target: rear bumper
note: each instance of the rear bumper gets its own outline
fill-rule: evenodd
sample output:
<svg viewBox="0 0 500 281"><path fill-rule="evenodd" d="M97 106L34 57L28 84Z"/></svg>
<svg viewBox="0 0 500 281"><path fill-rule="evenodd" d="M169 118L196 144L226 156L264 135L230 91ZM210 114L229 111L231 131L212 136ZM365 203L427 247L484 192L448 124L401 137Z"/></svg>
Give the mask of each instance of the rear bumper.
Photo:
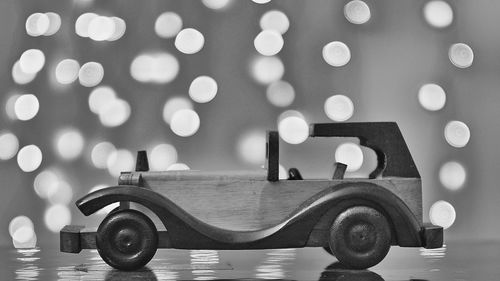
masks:
<svg viewBox="0 0 500 281"><path fill-rule="evenodd" d="M68 253L79 253L83 249L95 248L95 231L90 231L85 229L84 226L74 225L66 225L60 232L60 251Z"/></svg>
<svg viewBox="0 0 500 281"><path fill-rule="evenodd" d="M431 249L440 248L443 246L444 235L443 234L443 228L439 226L437 226L430 224L424 224L424 225L421 230L421 234L422 246L427 249Z"/></svg>

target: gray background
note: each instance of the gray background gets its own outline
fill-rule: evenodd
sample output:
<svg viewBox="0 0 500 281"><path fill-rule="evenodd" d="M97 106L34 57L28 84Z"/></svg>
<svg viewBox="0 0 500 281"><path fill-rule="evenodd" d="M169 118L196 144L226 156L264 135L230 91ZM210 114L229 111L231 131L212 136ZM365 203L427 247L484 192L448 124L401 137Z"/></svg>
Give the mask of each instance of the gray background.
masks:
<svg viewBox="0 0 500 281"><path fill-rule="evenodd" d="M500 153L497 145L500 134L499 110L500 38L498 31L500 24L500 1L449 1L454 11L454 21L450 27L440 30L430 27L421 15L425 1L366 1L373 13L370 22L361 26L351 25L343 15L343 6L348 1L274 1L263 6L249 1L237 0L225 11L215 11L208 9L198 1L96 1L87 6L77 5L75 1L0 1L0 62L1 108L0 129L12 130L19 138L21 146L35 142L44 152L43 165L33 173L22 173L14 159L0 163L1 194L0 199L0 245L12 244L7 230L9 221L15 216L23 214L33 219L39 242L57 241L58 236L44 228L43 212L47 206L33 191L33 180L38 172L49 166L59 167L70 181L75 199L86 193L92 186L101 183L115 184L116 180L105 171L92 168L86 155L73 162L63 162L57 158L52 143L54 134L61 127L74 126L80 129L89 144L94 139L106 138L116 145L133 151L149 147L154 140L173 144L179 152L179 160L198 170L257 168L245 164L237 157L236 141L245 130L276 128L276 119L283 110L268 104L265 95L265 87L254 82L249 73L249 62L257 54L253 46L253 39L260 30L258 23L261 15L272 8L283 10L291 20L290 30L284 35L285 45L278 55L286 65L284 79L294 85L297 96L290 108L300 110L311 123L329 121L323 110L324 100L333 94L345 94L353 100L356 114L348 121L398 121L422 176L424 193L424 212L427 216L430 205L437 200L445 200L453 204L457 212L455 224L445 232L448 239L498 239L498 215L500 211L500 190L497 181ZM110 85L133 106L131 118L122 126L110 129L102 127L97 117L88 110L87 101L90 90L75 83L66 88L54 87L52 82L55 63L66 56L82 62L95 60L102 63L105 69L104 85ZM164 102L172 95L186 95L191 80L202 73L214 77L219 85L218 95L211 103L194 106L201 118L202 124L197 134L189 138L181 138L173 134L163 121L161 114ZM166 50L175 55L180 61L180 73L173 82L162 86L142 84L132 79L129 72L130 63L137 54L149 50ZM184 55L175 50L172 39L161 39L153 32L154 20L163 11L175 11L181 15L186 26L195 27L205 35L205 46L198 54ZM83 12L105 13L122 17L127 23L126 35L116 42L102 43L79 37L74 33L74 21ZM286 167L297 166L311 177L330 170L332 159L323 157L332 156L336 145L328 143L315 144L308 142L298 146L285 145L282 150L283 163ZM31 84L19 86L11 78L11 67L23 51L30 48L38 48L46 52L47 64ZM36 94L40 100L40 111L34 119L27 122L13 121L6 118L4 107L9 91L18 90ZM24 28L25 20L32 12L57 12L62 18L62 28L54 37L28 37ZM467 182L462 190L452 193L441 186L438 177L439 166L450 159L463 163L467 170ZM440 84L447 93L447 105L439 112L427 112L418 104L417 93L421 85L430 82ZM327 42L340 40L349 45L353 57L344 68L332 68L322 60L321 49ZM449 120L463 120L471 129L471 140L465 148L458 149L449 146L443 138L443 128ZM465 42L474 49L475 60L469 69L457 69L448 60L448 46L458 42ZM89 222L71 206L74 224Z"/></svg>

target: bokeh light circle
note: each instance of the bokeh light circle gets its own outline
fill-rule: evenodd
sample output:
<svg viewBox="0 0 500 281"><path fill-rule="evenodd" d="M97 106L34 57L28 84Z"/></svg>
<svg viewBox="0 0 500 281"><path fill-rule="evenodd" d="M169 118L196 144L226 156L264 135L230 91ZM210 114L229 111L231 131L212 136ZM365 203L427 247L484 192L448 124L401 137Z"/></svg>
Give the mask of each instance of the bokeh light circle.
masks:
<svg viewBox="0 0 500 281"><path fill-rule="evenodd" d="M75 33L81 37L89 37L89 27L90 23L94 18L98 17L98 15L94 13L85 13L80 15L77 19L75 23Z"/></svg>
<svg viewBox="0 0 500 281"><path fill-rule="evenodd" d="M344 6L344 15L346 19L350 22L354 24L363 24L370 20L371 16L370 8L369 7L364 1L358 0L354 0L349 2Z"/></svg>
<svg viewBox="0 0 500 281"><path fill-rule="evenodd" d="M55 34L60 29L61 25L61 18L59 15L59 14L53 12L49 12L45 14L49 19L50 24L47 30L43 35L46 36L50 36Z"/></svg>
<svg viewBox="0 0 500 281"><path fill-rule="evenodd" d="M19 147L19 141L18 139L13 133L9 132L0 132L0 160L8 160L14 157L18 151Z"/></svg>
<svg viewBox="0 0 500 281"><path fill-rule="evenodd" d="M166 102L163 108L163 120L168 124L170 124L172 117L174 113L182 109L192 109L193 107L191 101L186 98L182 97L173 97Z"/></svg>
<svg viewBox="0 0 500 281"><path fill-rule="evenodd" d="M31 94L26 94L19 96L15 101L14 108L14 112L17 119L24 121L30 120L36 116L39 110L39 103L38 99L35 95Z"/></svg>
<svg viewBox="0 0 500 281"><path fill-rule="evenodd" d="M300 112L296 110L288 110L281 113L278 118L278 122L280 122L284 119L290 117L297 117L303 119L305 119L305 116Z"/></svg>
<svg viewBox="0 0 500 281"><path fill-rule="evenodd" d="M464 43L458 43L451 45L448 52L449 58L453 65L459 68L467 68L471 66L473 62L474 58L474 54L472 49L471 47Z"/></svg>
<svg viewBox="0 0 500 281"><path fill-rule="evenodd" d="M78 76L80 68L79 62L73 59L64 59L57 64L55 71L55 75L56 81L60 83L61 84L68 84L72 83L78 79Z"/></svg>
<svg viewBox="0 0 500 281"><path fill-rule="evenodd" d="M71 186L65 181L59 181L58 185L56 190L48 194L48 199L49 203L54 204L61 204L66 205L70 203L72 201L73 197L73 190Z"/></svg>
<svg viewBox="0 0 500 281"><path fill-rule="evenodd" d="M16 230L12 236L13 244L16 249L23 248L34 248L36 245L36 235L33 228L25 226L23 226Z"/></svg>
<svg viewBox="0 0 500 281"><path fill-rule="evenodd" d="M126 30L126 22L122 19L118 17L111 17L111 20L113 20L115 28L114 32L113 33L107 40L110 41L115 41L119 39L125 34Z"/></svg>
<svg viewBox="0 0 500 281"><path fill-rule="evenodd" d="M262 84L268 84L281 79L284 74L285 69L282 61L278 57L274 56L273 57L259 56L252 63L251 68L251 72L254 79L258 82Z"/></svg>
<svg viewBox="0 0 500 281"><path fill-rule="evenodd" d="M440 226L447 229L452 226L456 218L456 213L455 209L451 203L441 200L439 200L432 205L430 209L429 214L430 220L432 224Z"/></svg>
<svg viewBox="0 0 500 281"><path fill-rule="evenodd" d="M27 172L31 172L36 170L41 165L43 156L41 150L35 145L27 145L20 149L17 155L17 162L22 171Z"/></svg>
<svg viewBox="0 0 500 281"><path fill-rule="evenodd" d="M270 2L272 0L252 0L252 2L259 4L266 4Z"/></svg>
<svg viewBox="0 0 500 281"><path fill-rule="evenodd" d="M254 165L261 165L265 162L266 144L266 137L264 131L255 129L253 129L243 133L238 139L236 147L237 152L240 159L247 163Z"/></svg>
<svg viewBox="0 0 500 281"><path fill-rule="evenodd" d="M103 169L107 168L107 161L109 157L112 153L116 151L115 147L112 143L108 142L100 142L93 147L91 153L91 160L93 164L96 168Z"/></svg>
<svg viewBox="0 0 500 281"><path fill-rule="evenodd" d="M359 145L350 142L346 142L338 146L335 152L335 161L341 163L348 165L346 171L351 172L356 171L360 169L363 163L364 159L363 153Z"/></svg>
<svg viewBox="0 0 500 281"><path fill-rule="evenodd" d="M34 225L32 221L29 217L22 215L21 215L13 218L10 222L8 227L9 233L12 236L14 236L14 233L19 229L23 227L28 227L33 229L34 227Z"/></svg>
<svg viewBox="0 0 500 281"><path fill-rule="evenodd" d="M150 82L152 78L154 70L153 69L153 65L155 64L154 59L151 55L147 54L140 54L134 58L130 66L130 73L132 77L136 80L140 82Z"/></svg>
<svg viewBox="0 0 500 281"><path fill-rule="evenodd" d="M441 183L445 188L449 190L454 191L461 189L464 185L466 178L467 173L463 165L459 163L454 161L450 161L442 165L439 171L439 179Z"/></svg>
<svg viewBox="0 0 500 281"><path fill-rule="evenodd" d="M177 49L181 52L185 54L193 54L199 52L203 48L205 40L203 34L197 30L193 28L187 28L180 31L176 36L174 44Z"/></svg>
<svg viewBox="0 0 500 281"><path fill-rule="evenodd" d="M443 1L430 1L425 4L423 11L424 17L428 24L434 27L439 28L444 28L448 26L452 23L453 19L453 11L451 7L447 2Z"/></svg>
<svg viewBox="0 0 500 281"><path fill-rule="evenodd" d="M170 127L172 131L177 135L183 137L188 137L194 135L198 131L200 124L200 119L198 115L194 110L188 109L183 109L176 111L173 115L170 123Z"/></svg>
<svg viewBox="0 0 500 281"><path fill-rule="evenodd" d="M25 25L26 31L28 35L35 37L42 35L48 31L50 24L50 20L47 14L39 13L32 13L27 19Z"/></svg>
<svg viewBox="0 0 500 281"><path fill-rule="evenodd" d="M123 172L132 171L134 167L135 161L133 154L129 151L124 149L119 149L112 152L109 156L107 160L107 166L109 174L114 177L118 177L122 171Z"/></svg>
<svg viewBox="0 0 500 281"><path fill-rule="evenodd" d="M164 12L156 19L154 28L157 35L162 38L170 38L174 37L179 33L182 28L183 22L182 24L182 19L177 13L171 12Z"/></svg>
<svg viewBox="0 0 500 281"><path fill-rule="evenodd" d="M12 77L15 83L22 85L29 83L34 80L35 76L36 78L36 73L26 73L21 69L19 61L16 61L13 66L12 69Z"/></svg>
<svg viewBox="0 0 500 281"><path fill-rule="evenodd" d="M202 0L202 3L207 7L214 10L219 10L227 8L228 6L232 1L233 0Z"/></svg>
<svg viewBox="0 0 500 281"><path fill-rule="evenodd" d="M206 103L211 101L216 96L218 88L217 82L211 77L207 76L199 76L192 81L189 88L189 95L193 101L200 103Z"/></svg>
<svg viewBox="0 0 500 281"><path fill-rule="evenodd" d="M451 121L445 126L444 133L445 138L449 145L458 148L465 147L470 139L470 131L467 125L463 122L454 120L456 121Z"/></svg>
<svg viewBox="0 0 500 281"><path fill-rule="evenodd" d="M322 50L323 59L330 65L336 67L341 67L346 65L350 61L351 57L350 49L348 47L345 43L338 41L334 41L325 45Z"/></svg>
<svg viewBox="0 0 500 281"><path fill-rule="evenodd" d="M164 52L162 53L148 54L150 53L141 54L134 58L131 64L130 69L131 76L136 80L144 83L148 82L159 83L168 83L175 79L179 71L180 66L177 58L169 53Z"/></svg>
<svg viewBox="0 0 500 281"><path fill-rule="evenodd" d="M263 30L255 37L254 42L254 46L257 51L262 55L267 56L271 56L275 55L280 52L284 45L284 41L280 33L274 30Z"/></svg>
<svg viewBox="0 0 500 281"><path fill-rule="evenodd" d="M96 62L87 62L80 68L78 76L80 84L85 87L93 87L99 84L102 80L104 76L104 69L102 65L100 63Z"/></svg>
<svg viewBox="0 0 500 281"><path fill-rule="evenodd" d="M99 119L104 127L116 127L121 125L125 123L129 118L131 114L131 108L128 102L124 100L120 99L114 99L109 103L104 105L99 111Z"/></svg>
<svg viewBox="0 0 500 281"><path fill-rule="evenodd" d="M286 33L289 28L290 23L288 17L283 12L276 10L272 10L263 14L261 18L259 23L262 30L273 30L282 34Z"/></svg>
<svg viewBox="0 0 500 281"><path fill-rule="evenodd" d="M100 86L95 88L94 88L89 96L88 102L89 106L90 109L93 113L98 114L102 111L102 109L111 103L117 98L115 92L111 87L107 86Z"/></svg>
<svg viewBox="0 0 500 281"><path fill-rule="evenodd" d="M54 233L58 233L65 225L69 225L71 222L71 213L68 207L62 204L51 205L45 212L44 215L44 222L47 228Z"/></svg>
<svg viewBox="0 0 500 281"><path fill-rule="evenodd" d="M152 62L153 62L151 72L152 74L149 80L156 83L168 83L176 78L180 68L179 63L176 57L168 53L160 53L154 55Z"/></svg>
<svg viewBox="0 0 500 281"><path fill-rule="evenodd" d="M183 163L175 163L171 165L167 168L167 171L179 171L190 170L190 167L187 165Z"/></svg>
<svg viewBox="0 0 500 281"><path fill-rule="evenodd" d="M5 112L8 118L12 120L17 120L17 117L15 111L15 104L17 100L21 95L16 93L12 93L14 94L10 94L10 95L5 103Z"/></svg>
<svg viewBox="0 0 500 281"><path fill-rule="evenodd" d="M288 174L286 169L283 165L279 164L278 169L278 176L279 180L284 180L288 178Z"/></svg>
<svg viewBox="0 0 500 281"><path fill-rule="evenodd" d="M48 169L41 172L35 177L33 185L35 192L40 198L44 199L48 199L50 195L56 193L60 182L59 176L55 172Z"/></svg>
<svg viewBox="0 0 500 281"><path fill-rule="evenodd" d="M303 142L308 139L309 133L309 127L307 123L304 119L297 116L290 116L286 117L279 121L278 128L279 134L282 139L286 142L292 144L299 144Z"/></svg>
<svg viewBox="0 0 500 281"><path fill-rule="evenodd" d="M156 171L165 171L173 164L177 162L178 155L175 147L169 144L163 143L165 144L160 144L155 146L150 153L149 162L151 166L151 170Z"/></svg>
<svg viewBox="0 0 500 281"><path fill-rule="evenodd" d="M291 84L283 80L279 80L272 83L268 85L266 92L267 98L272 105L279 107L286 107L292 104L295 98L295 90Z"/></svg>
<svg viewBox="0 0 500 281"><path fill-rule="evenodd" d="M88 30L88 35L90 39L97 41L101 41L108 40L114 35L116 27L115 25L115 21L109 17L103 16L98 16L91 19L89 23Z"/></svg>
<svg viewBox="0 0 500 281"><path fill-rule="evenodd" d="M25 73L29 74L33 74L39 72L43 67L45 63L45 56L43 52L41 50L37 49L30 49L28 50L24 51L19 60L21 70Z"/></svg>
<svg viewBox="0 0 500 281"><path fill-rule="evenodd" d="M424 109L431 111L435 111L439 110L443 108L446 102L446 94L442 87L436 84L430 83L431 84L426 84L421 87L418 93L418 98L419 102Z"/></svg>
<svg viewBox="0 0 500 281"><path fill-rule="evenodd" d="M55 141L56 150L58 154L62 159L67 160L73 160L79 157L82 153L84 146L85 142L81 132L75 129L71 128L69 129L65 129L59 133L56 137L56 143Z"/></svg>
<svg viewBox="0 0 500 281"><path fill-rule="evenodd" d="M344 95L333 95L326 100L324 106L324 110L326 114L331 120L339 122L345 121L351 118L354 112L354 107L353 103L350 98Z"/></svg>

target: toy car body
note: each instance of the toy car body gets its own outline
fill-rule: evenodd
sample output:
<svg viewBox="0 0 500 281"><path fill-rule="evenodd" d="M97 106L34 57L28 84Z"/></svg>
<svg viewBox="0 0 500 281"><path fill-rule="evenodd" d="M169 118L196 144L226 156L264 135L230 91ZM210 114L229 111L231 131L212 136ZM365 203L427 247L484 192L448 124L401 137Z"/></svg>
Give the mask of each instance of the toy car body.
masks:
<svg viewBox="0 0 500 281"><path fill-rule="evenodd" d="M374 149L378 159L378 165L368 179L344 179L345 164L336 163L332 179L303 180L297 169L291 169L288 180L278 180L279 137L277 132L268 132L266 169L254 172L215 172L183 171L149 172L145 154L138 155L136 171L122 173L119 179L119 185L96 191L85 196L75 203L83 214L89 215L112 203L121 202L121 207L109 213L96 231L86 229L82 226L66 226L60 233L61 252L77 253L84 249L98 249L101 256L109 265L122 270L134 270L147 264L158 248L195 249L218 249L231 250L308 247L323 247L345 265L352 268L367 268L379 263L386 255L391 246L437 248L443 245L443 228L422 223L422 192L420 176L400 131L396 123L385 122L372 123L354 123L312 124L310 130L310 137L359 137L360 144ZM139 211L130 208L128 202L138 203L153 212L167 229L158 231L151 219Z"/></svg>

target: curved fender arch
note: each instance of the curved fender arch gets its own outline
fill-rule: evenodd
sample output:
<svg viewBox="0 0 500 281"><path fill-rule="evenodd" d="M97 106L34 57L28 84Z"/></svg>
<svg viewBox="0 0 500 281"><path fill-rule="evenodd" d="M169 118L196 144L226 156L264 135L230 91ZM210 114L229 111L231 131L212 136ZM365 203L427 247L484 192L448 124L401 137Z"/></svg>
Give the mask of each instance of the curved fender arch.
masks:
<svg viewBox="0 0 500 281"><path fill-rule="evenodd" d="M310 200L319 201L314 198L319 198L328 202L324 204L326 207L315 225L314 229L322 229L329 228L338 215L345 210L351 207L362 205L373 207L379 210L387 217L392 228L393 238L393 244L405 247L418 247L422 246L421 231L422 226L419 221L410 209L400 198L390 191L374 183L362 182L351 182L337 185L333 187L329 190L325 190L312 197Z"/></svg>

